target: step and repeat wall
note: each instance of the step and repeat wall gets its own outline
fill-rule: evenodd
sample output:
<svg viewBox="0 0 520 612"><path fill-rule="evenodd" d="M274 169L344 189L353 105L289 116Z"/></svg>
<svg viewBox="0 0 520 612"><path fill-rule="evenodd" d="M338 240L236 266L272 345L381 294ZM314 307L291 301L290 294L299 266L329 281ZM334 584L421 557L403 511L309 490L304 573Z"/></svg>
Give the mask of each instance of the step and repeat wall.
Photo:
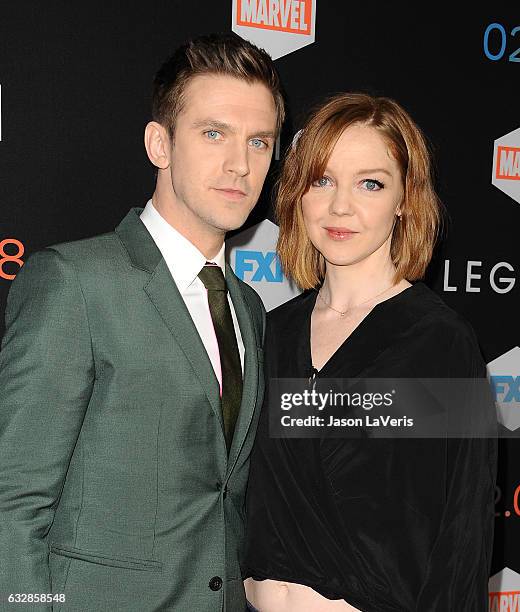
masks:
<svg viewBox="0 0 520 612"><path fill-rule="evenodd" d="M131 206L144 206L153 191L155 174L143 147L143 128L150 117L149 104L153 74L174 48L189 37L216 31L233 31L266 49L275 60L288 96L288 116L262 196L244 228L228 238L228 257L236 273L259 292L268 310L299 293L284 277L274 251L278 230L272 214L271 192L281 156L299 127L307 109L328 94L349 90L393 97L407 109L428 136L434 153L437 189L451 219L425 280L447 303L470 321L477 333L494 385L501 431L499 473L496 494L495 544L490 581L490 610L500 612L520 609L520 443L516 438L520 430L520 256L520 112L520 8L495 9L492 2L456 18L447 7L416 8L383 3L353 3L336 0L236 0L166 1L121 3L109 2L3 2L0 11L0 306L2 336L3 313L10 284L29 255L44 246L113 230Z"/></svg>

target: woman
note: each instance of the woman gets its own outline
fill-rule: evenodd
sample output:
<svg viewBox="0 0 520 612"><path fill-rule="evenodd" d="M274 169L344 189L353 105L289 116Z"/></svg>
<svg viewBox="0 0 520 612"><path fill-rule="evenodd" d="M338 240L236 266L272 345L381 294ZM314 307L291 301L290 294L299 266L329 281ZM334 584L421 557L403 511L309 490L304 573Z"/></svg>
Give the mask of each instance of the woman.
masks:
<svg viewBox="0 0 520 612"><path fill-rule="evenodd" d="M286 158L279 183L277 214L280 227L278 251L285 272L307 291L269 313L265 350L267 382L272 378L334 377L453 378L486 377L486 369L471 326L419 280L430 260L441 217L440 204L433 190L428 150L423 135L405 111L393 100L360 94L340 94L316 108ZM269 437L267 401L261 414L252 458L247 500L248 536L244 572L246 594L251 608L264 612L395 611L434 612L487 610L487 583L493 536L496 439L278 439Z"/></svg>

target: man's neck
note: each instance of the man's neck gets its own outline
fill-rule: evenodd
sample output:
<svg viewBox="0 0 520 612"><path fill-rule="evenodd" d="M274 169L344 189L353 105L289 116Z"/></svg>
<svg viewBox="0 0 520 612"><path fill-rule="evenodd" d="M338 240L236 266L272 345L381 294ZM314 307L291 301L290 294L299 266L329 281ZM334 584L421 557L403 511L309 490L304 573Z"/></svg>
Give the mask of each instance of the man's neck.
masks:
<svg viewBox="0 0 520 612"><path fill-rule="evenodd" d="M167 223L187 239L210 261L218 254L224 242L225 237L225 233L216 231L214 232L208 231L208 228L194 228L188 223L183 223L180 217L172 213L171 207L163 205L155 192L152 197L152 204L155 209Z"/></svg>

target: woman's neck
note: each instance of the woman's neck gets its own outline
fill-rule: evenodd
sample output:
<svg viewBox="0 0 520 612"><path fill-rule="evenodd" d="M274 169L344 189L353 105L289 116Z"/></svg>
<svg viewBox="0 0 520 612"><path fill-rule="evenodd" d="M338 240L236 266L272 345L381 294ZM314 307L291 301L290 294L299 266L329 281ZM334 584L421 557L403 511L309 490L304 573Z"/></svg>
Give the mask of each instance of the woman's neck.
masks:
<svg viewBox="0 0 520 612"><path fill-rule="evenodd" d="M396 285L394 281L396 269L392 261L387 261L385 265L370 266L368 260L356 264L341 266L327 264L325 277L321 292L322 297L330 307L337 310L344 311L376 298L381 294L382 298L386 295L391 293L392 288L398 289L397 285L404 283L403 289L410 284L406 281L402 281Z"/></svg>

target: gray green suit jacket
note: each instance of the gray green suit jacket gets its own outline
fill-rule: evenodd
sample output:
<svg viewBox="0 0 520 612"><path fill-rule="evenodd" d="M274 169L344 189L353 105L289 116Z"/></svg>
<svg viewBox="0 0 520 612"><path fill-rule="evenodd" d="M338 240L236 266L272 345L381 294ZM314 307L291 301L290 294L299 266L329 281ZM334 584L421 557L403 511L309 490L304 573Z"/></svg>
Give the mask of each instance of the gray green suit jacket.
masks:
<svg viewBox="0 0 520 612"><path fill-rule="evenodd" d="M226 278L245 346L243 397L229 458L226 451L219 395L219 386L203 344L161 254L139 217L141 209L133 208L113 233L43 249L30 257L11 286L6 312L6 330L0 354L0 585L0 610L8 610L8 593L65 593L66 602L31 606L30 610L112 611L243 612L245 604L240 565L244 528L244 500L250 456L263 394L263 341L266 314L259 296L227 267Z"/></svg>

